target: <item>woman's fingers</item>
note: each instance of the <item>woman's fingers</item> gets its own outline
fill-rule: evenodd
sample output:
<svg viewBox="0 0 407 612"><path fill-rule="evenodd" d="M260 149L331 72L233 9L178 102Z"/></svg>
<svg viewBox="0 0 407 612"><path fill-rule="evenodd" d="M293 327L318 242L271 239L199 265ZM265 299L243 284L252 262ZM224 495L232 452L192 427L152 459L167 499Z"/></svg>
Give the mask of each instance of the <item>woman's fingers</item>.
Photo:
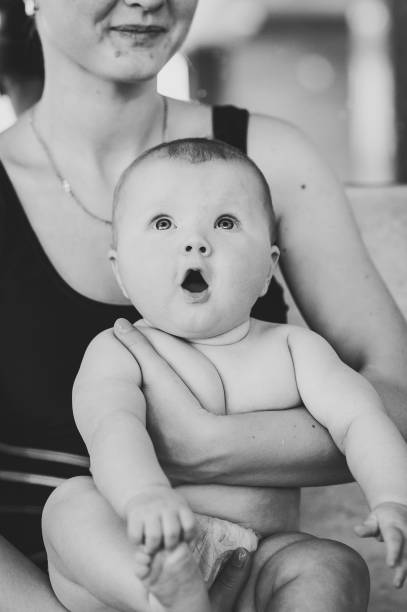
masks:
<svg viewBox="0 0 407 612"><path fill-rule="evenodd" d="M122 318L115 321L113 329L115 337L128 349L137 360L142 370L144 389L147 385L151 391L164 388L165 392L161 394L166 397L165 405L167 405L169 397L181 389L185 395L186 388L184 383L167 362L155 349L155 348L144 334L125 319ZM161 382L157 386L157 380Z"/></svg>
<svg viewBox="0 0 407 612"><path fill-rule="evenodd" d="M120 319L116 320L113 329L116 338L135 356L140 356L143 354L150 358L158 357L158 355L151 344L145 336L128 321L121 317Z"/></svg>
<svg viewBox="0 0 407 612"><path fill-rule="evenodd" d="M220 572L211 588L209 593L213 612L232 612L239 596L244 587L249 576L252 562L252 556L246 549L240 548L234 551L231 557L224 566Z"/></svg>
<svg viewBox="0 0 407 612"><path fill-rule="evenodd" d="M354 529L355 532L358 536L363 538L368 537L378 537L380 534L378 523L376 517L372 514L370 514L365 521L361 524L355 526Z"/></svg>

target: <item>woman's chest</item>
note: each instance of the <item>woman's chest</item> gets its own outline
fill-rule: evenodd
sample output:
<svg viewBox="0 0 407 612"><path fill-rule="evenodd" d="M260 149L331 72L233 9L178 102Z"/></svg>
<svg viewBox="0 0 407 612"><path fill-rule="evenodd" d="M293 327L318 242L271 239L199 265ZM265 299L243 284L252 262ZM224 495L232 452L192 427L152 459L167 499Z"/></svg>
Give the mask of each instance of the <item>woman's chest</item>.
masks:
<svg viewBox="0 0 407 612"><path fill-rule="evenodd" d="M45 172L29 172L12 166L5 167L12 181L7 206L7 218L11 220L7 229L14 227L15 239L19 244L22 240L29 245L31 255L38 261L38 265L47 268L76 292L94 300L109 303L128 304L116 283L108 258L108 254L111 243L111 225L92 215L74 198L63 191L56 177ZM15 194L11 193L14 186Z"/></svg>

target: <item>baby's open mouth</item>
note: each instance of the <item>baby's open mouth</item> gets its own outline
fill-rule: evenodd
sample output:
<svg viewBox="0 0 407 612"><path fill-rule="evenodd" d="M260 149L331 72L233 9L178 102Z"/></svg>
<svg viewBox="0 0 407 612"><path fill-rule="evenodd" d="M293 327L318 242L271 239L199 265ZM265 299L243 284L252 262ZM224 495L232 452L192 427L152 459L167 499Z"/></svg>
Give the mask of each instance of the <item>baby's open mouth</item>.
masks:
<svg viewBox="0 0 407 612"><path fill-rule="evenodd" d="M186 273L184 280L181 285L183 289L192 293L199 293L204 291L208 288L208 284L204 279L199 269L189 269Z"/></svg>

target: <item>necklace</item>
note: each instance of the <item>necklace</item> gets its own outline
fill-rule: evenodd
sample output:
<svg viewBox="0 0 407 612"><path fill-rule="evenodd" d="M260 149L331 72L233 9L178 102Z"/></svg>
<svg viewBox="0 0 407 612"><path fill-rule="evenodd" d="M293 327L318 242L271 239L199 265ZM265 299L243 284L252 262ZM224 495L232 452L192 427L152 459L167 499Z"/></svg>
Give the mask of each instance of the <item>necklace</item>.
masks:
<svg viewBox="0 0 407 612"><path fill-rule="evenodd" d="M83 212L92 218L106 225L111 225L112 221L98 215L90 210L80 199L72 188L71 183L63 176L47 143L38 129L35 121L34 108L30 112L29 121L31 128L37 140L44 152L54 173L56 176L64 193L68 195ZM167 97L163 96L162 99L163 104L161 138L162 142L166 142L167 138L168 118L168 102Z"/></svg>

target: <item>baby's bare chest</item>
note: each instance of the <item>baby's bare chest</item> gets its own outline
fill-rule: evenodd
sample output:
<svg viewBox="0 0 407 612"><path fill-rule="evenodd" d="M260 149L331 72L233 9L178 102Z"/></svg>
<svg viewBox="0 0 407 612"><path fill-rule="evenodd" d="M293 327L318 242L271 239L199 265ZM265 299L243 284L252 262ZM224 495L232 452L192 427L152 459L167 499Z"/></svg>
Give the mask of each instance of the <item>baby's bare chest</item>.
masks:
<svg viewBox="0 0 407 612"><path fill-rule="evenodd" d="M219 414L248 412L264 410L276 410L292 408L301 404L295 378L295 373L290 353L286 344L281 337L276 337L275 341L238 343L224 346L200 345L193 345L155 330L148 330L147 334L159 352L170 364L206 409Z"/></svg>
<svg viewBox="0 0 407 612"><path fill-rule="evenodd" d="M233 413L264 410L276 410L292 408L301 404L297 388L291 356L287 348L277 343L274 347L269 346L266 354L261 348L242 351L223 347L225 351L220 351L218 347L207 347L211 350L205 350L205 354L217 370L222 381L225 397L226 413Z"/></svg>

